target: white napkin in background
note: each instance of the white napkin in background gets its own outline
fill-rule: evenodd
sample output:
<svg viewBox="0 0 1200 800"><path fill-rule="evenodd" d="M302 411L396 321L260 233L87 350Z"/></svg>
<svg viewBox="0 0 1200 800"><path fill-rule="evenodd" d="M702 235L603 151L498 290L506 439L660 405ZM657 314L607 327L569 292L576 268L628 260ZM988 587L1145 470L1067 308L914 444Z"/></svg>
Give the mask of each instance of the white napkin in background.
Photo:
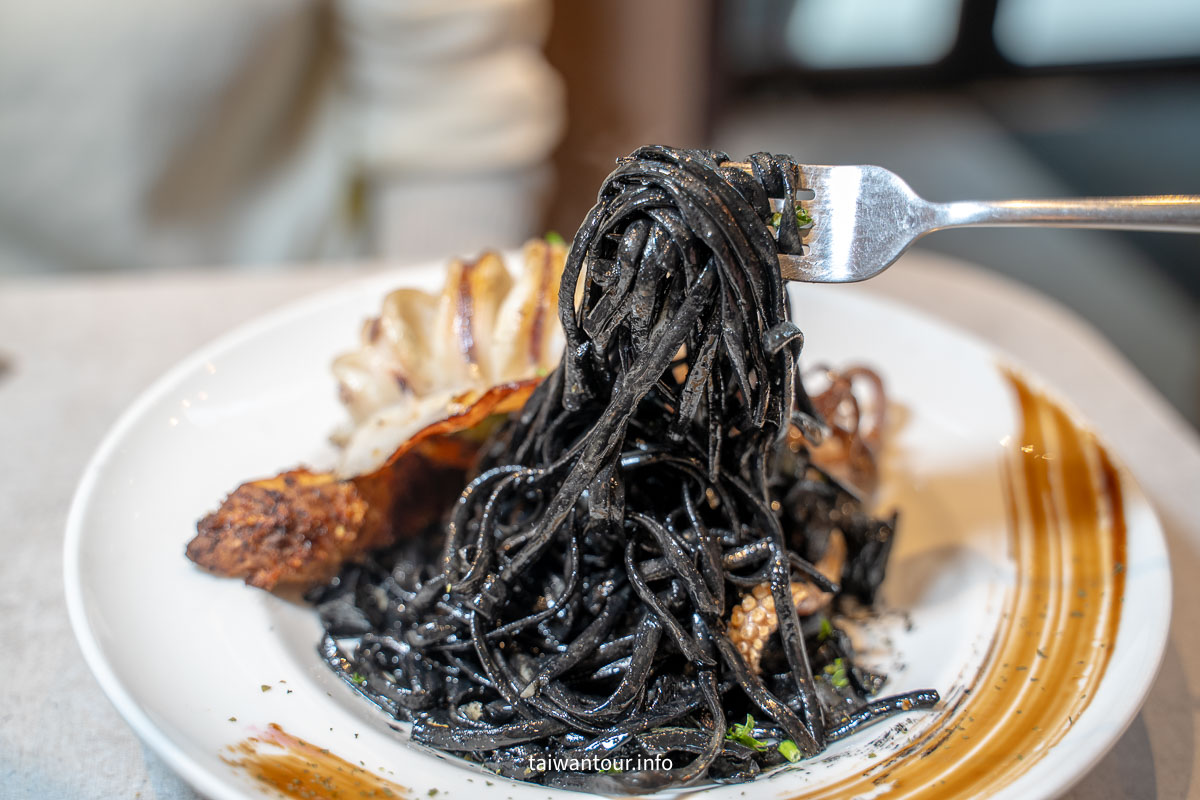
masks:
<svg viewBox="0 0 1200 800"><path fill-rule="evenodd" d="M561 80L545 61L541 49L549 27L549 6L528 0L416 0L402 4L389 0L339 0L337 8L346 61L347 93L355 109L353 134L365 176L371 227L380 253L401 258L441 258L450 252L469 254L482 248L512 246L537 230L551 174L546 159L563 130L565 98Z"/></svg>
<svg viewBox="0 0 1200 800"><path fill-rule="evenodd" d="M368 0L127 0L99 5L78 0L43 0L0 5L0 252L0 272L91 270L207 264L275 263L368 253L404 259L515 243L536 231L550 152L563 125L563 87L540 53L549 22L546 0L482 0L387 2Z"/></svg>

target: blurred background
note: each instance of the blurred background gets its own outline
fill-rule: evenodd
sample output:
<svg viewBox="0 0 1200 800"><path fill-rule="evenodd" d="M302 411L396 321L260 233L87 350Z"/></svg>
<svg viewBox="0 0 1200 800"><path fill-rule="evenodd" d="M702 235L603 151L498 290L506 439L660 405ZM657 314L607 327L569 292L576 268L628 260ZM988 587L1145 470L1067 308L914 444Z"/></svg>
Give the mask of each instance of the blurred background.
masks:
<svg viewBox="0 0 1200 800"><path fill-rule="evenodd" d="M714 147L738 157L763 149L812 163L875 163L896 171L932 200L1200 192L1200 2L1185 0L612 0L601 3L540 0L131 0L99 5L76 0L0 1L0 276L202 268L277 269L321 262L409 261L511 245L549 229L574 231L615 159L646 143ZM1034 287L1074 310L1105 334L1193 424L1200 422L1200 236L1080 231L949 231L924 240L923 247L965 259Z"/></svg>

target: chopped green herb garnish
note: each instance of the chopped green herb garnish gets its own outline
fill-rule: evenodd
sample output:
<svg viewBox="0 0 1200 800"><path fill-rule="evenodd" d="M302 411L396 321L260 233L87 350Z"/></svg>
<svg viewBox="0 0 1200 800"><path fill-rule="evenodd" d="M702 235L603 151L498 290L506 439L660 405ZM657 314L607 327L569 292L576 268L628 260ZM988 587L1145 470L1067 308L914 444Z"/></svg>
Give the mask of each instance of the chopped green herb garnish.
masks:
<svg viewBox="0 0 1200 800"><path fill-rule="evenodd" d="M554 245L564 245L565 241L564 237L556 231L551 230L545 234L544 238L547 243Z"/></svg>
<svg viewBox="0 0 1200 800"><path fill-rule="evenodd" d="M809 213L801 205L796 205L796 219L798 227L803 227L812 223L813 220ZM773 212L771 219L771 226L777 228L781 225L782 215L780 212Z"/></svg>
<svg viewBox="0 0 1200 800"><path fill-rule="evenodd" d="M831 623L828 618L823 617L821 621L820 628L818 635L818 641L823 642L829 639L833 634L833 628Z"/></svg>
<svg viewBox="0 0 1200 800"><path fill-rule="evenodd" d="M823 671L828 676L831 683L837 688L844 688L849 685L849 681L843 659L839 657L834 659L832 663L825 666Z"/></svg>
<svg viewBox="0 0 1200 800"><path fill-rule="evenodd" d="M619 767L614 766L609 768L600 770L600 774L613 775L620 774L624 771Z"/></svg>
<svg viewBox="0 0 1200 800"><path fill-rule="evenodd" d="M798 747L791 739L780 741L777 749L780 755L784 757L789 763L794 763L800 760L801 754Z"/></svg>
<svg viewBox="0 0 1200 800"><path fill-rule="evenodd" d="M350 680L357 685L364 685L366 681L365 677L356 672L355 672L350 676Z"/></svg>
<svg viewBox="0 0 1200 800"><path fill-rule="evenodd" d="M753 734L754 728L754 720L752 716L747 714L745 722L740 724L735 724L731 726L726 737L729 740L733 741L760 752L767 750L767 744L755 738Z"/></svg>

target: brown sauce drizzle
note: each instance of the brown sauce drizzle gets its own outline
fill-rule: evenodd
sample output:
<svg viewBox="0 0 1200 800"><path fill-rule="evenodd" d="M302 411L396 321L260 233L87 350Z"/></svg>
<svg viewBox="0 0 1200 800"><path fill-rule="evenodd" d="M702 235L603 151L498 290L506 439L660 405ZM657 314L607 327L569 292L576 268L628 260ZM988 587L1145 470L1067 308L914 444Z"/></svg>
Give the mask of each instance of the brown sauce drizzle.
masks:
<svg viewBox="0 0 1200 800"><path fill-rule="evenodd" d="M941 719L917 740L863 772L797 795L805 800L858 795L972 797L994 794L1026 771L1060 741L1090 701L1108 664L1117 633L1123 595L1126 530L1120 475L1102 445L1050 398L1029 386L1020 375L1003 370L1017 401L1022 429L1004 457L1002 472L1015 574L996 633L983 664L971 684L942 710Z"/></svg>
<svg viewBox="0 0 1200 800"><path fill-rule="evenodd" d="M234 757L221 757L228 763L244 770L263 785L291 798L338 800L353 798L405 798L410 795L408 789L374 774L362 766L357 766L324 749L289 734L272 722L266 731L228 748Z"/></svg>

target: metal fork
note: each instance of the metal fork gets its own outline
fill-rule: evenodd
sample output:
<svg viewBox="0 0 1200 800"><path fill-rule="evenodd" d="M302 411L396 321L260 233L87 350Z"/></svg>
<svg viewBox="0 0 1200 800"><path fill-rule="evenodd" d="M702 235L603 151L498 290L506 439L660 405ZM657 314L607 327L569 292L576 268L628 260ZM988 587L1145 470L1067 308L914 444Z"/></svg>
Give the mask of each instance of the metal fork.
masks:
<svg viewBox="0 0 1200 800"><path fill-rule="evenodd" d="M801 165L800 185L814 194L812 200L796 200L813 220L804 237L804 255L780 255L781 274L788 280L828 283L856 282L874 277L895 262L917 239L937 230L970 226L1043 226L1184 232L1200 233L1200 195L1170 195L1100 198L934 203L921 198L896 174L879 166L835 166ZM750 171L748 163L731 162L727 165Z"/></svg>

